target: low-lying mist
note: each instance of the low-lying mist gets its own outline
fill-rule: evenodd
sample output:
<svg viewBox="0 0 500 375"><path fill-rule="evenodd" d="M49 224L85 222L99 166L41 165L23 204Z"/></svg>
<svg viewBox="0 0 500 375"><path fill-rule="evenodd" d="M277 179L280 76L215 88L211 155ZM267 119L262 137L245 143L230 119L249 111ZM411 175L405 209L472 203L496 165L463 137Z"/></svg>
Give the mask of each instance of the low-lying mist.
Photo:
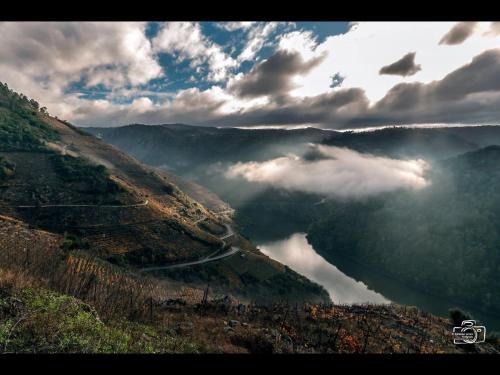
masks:
<svg viewBox="0 0 500 375"><path fill-rule="evenodd" d="M241 178L249 182L260 183L289 190L321 194L333 197L350 198L363 197L391 191L402 188L413 189L422 189L430 184L424 175L429 166L427 162L421 159L409 160L400 160L360 153L350 149L320 145L310 145L312 152L319 157L314 160L307 160L303 157L292 154L262 162L239 162L229 167L225 173L226 178L234 179Z"/></svg>

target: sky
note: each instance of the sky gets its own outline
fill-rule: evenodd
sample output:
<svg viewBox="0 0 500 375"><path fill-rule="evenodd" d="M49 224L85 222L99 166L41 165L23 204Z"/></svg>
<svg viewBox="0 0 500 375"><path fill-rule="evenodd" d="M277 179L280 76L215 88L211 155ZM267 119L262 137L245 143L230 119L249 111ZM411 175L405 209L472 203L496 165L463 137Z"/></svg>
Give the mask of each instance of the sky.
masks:
<svg viewBox="0 0 500 375"><path fill-rule="evenodd" d="M38 101L52 114L80 126L119 126L133 123L152 124L179 123L210 126L313 126L338 129L417 124L500 124L500 22L148 22L18 22L0 22L0 81Z"/></svg>

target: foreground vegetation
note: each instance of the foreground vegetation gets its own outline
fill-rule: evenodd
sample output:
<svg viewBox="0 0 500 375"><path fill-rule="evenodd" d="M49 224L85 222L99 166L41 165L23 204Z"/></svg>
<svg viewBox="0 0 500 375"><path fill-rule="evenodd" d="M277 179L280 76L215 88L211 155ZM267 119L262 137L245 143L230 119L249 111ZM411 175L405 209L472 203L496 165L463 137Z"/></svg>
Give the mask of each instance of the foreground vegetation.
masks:
<svg viewBox="0 0 500 375"><path fill-rule="evenodd" d="M423 313L417 309L397 306L371 306L367 305L347 306L277 303L270 305L242 305L229 298L209 298L193 303L181 298L168 300L161 306L156 307L150 319L125 319L119 315L103 320L93 306L78 299L35 286L24 276L15 275L2 269L0 273L0 353L233 353L238 352L261 353L446 353L453 352L500 353L500 343L497 337L489 337L486 344L463 347L452 345L451 322Z"/></svg>
<svg viewBox="0 0 500 375"><path fill-rule="evenodd" d="M152 325L120 319L104 322L100 318L94 307L70 296L35 287L20 288L13 284L8 272L0 269L0 352L7 353L169 353L179 352L186 353L195 353L204 351L203 347L187 340L166 335Z"/></svg>
<svg viewBox="0 0 500 375"><path fill-rule="evenodd" d="M466 348L453 345L451 334L452 321L425 313L415 308L393 305L377 306L369 305L347 306L343 305L277 302L266 304L257 304L240 301L230 295L218 293L208 286L204 288L188 287L130 273L81 251L65 249L63 237L31 229L11 219L1 218L0 225L0 353L127 353L205 353L437 353L486 352L491 353L500 352L498 338L490 336L487 344L471 345Z"/></svg>

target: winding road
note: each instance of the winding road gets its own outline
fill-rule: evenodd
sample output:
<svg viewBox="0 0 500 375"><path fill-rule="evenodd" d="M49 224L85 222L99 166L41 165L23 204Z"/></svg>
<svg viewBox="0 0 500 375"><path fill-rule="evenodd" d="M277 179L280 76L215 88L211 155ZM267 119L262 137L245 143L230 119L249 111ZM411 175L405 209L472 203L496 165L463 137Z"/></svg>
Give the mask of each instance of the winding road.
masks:
<svg viewBox="0 0 500 375"><path fill-rule="evenodd" d="M215 255L225 248L227 244L225 240L235 234L232 228L229 224L224 224L226 228L226 232L220 239L223 243L218 250L204 258L194 261L164 266L152 267L140 269L139 272L146 272L187 267L195 265L203 264L219 260L233 255L241 250L239 247L231 246L229 250L223 254ZM78 204L57 204L35 205L26 205L12 206L16 208L47 208L56 207L60 208L81 207L117 208L130 208L146 206L149 204L149 200L145 200L144 202L130 205L100 205ZM234 210L227 210L216 213L216 215L231 214ZM207 219L207 217L202 218L197 220L192 224L196 224ZM63 150L64 152L67 146L66 145Z"/></svg>
<svg viewBox="0 0 500 375"><path fill-rule="evenodd" d="M220 237L223 243L220 249L208 256L199 260L182 263L175 264L164 266L151 267L140 269L139 272L146 272L171 269L179 268L183 268L195 265L198 265L207 263L226 258L235 254L241 250L239 247L231 246L229 250L224 253L219 255L215 255L227 245L224 240L234 235L234 232L232 228L229 224L225 224L226 230L226 234Z"/></svg>
<svg viewBox="0 0 500 375"><path fill-rule="evenodd" d="M195 261L194 261L166 266L152 267L139 270L141 272L146 272L160 270L165 270L169 269L182 268L195 265L203 264L222 259L230 256L242 250L238 247L231 247L229 251L223 254L216 256L209 257Z"/></svg>
<svg viewBox="0 0 500 375"><path fill-rule="evenodd" d="M59 204L37 205L27 205L13 206L16 208L39 208L62 207L66 208L73 207L89 207L112 208L129 208L145 206L149 204L149 200L146 200L142 203L135 204L129 205L99 205L77 204Z"/></svg>

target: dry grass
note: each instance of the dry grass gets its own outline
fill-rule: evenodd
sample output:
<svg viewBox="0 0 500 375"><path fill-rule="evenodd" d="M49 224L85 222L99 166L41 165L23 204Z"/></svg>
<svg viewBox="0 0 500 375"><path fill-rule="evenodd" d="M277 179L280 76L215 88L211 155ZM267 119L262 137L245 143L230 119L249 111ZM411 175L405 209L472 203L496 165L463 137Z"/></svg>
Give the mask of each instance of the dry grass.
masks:
<svg viewBox="0 0 500 375"><path fill-rule="evenodd" d="M84 252L74 251L67 253L62 250L63 237L45 232L31 229L18 223L0 220L0 266L9 272L8 279L15 283L24 284L26 280L37 280L37 284L80 299L93 305L102 317L108 318L119 316L137 319L149 317L151 313L151 306L155 306L170 298L188 298L189 288L179 288L167 282L125 271Z"/></svg>

